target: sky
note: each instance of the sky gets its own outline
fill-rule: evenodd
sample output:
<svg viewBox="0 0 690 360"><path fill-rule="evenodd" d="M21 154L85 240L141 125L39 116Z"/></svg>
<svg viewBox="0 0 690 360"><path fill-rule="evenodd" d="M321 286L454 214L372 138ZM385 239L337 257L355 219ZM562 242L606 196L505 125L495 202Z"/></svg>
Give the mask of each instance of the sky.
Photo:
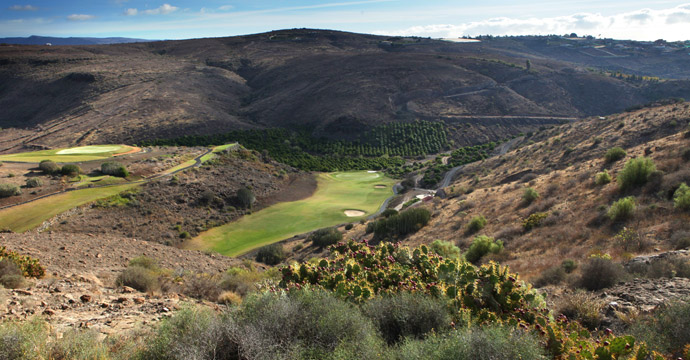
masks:
<svg viewBox="0 0 690 360"><path fill-rule="evenodd" d="M339 0L324 1L304 0L244 1L220 0L0 0L0 37L23 37L33 35L65 37L127 37L149 39L181 39L240 35L292 28L306 28L329 29L385 35L410 35L439 38L485 35L539 35L576 33L580 35L621 39L648 40L664 39L669 41L690 40L690 3L686 1L590 0L483 0L361 0L357 1Z"/></svg>

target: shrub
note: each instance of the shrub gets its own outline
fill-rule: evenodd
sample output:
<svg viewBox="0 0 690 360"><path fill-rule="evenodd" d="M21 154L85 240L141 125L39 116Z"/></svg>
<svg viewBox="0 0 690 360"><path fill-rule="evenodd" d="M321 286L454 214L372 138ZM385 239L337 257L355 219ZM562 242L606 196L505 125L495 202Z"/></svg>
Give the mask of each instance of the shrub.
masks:
<svg viewBox="0 0 690 360"><path fill-rule="evenodd" d="M351 230L354 226L352 223L350 223L346 225L344 229L347 231Z"/></svg>
<svg viewBox="0 0 690 360"><path fill-rule="evenodd" d="M113 162L106 162L101 164L101 172L106 175L108 175L125 178L130 175L126 167L122 163L111 161Z"/></svg>
<svg viewBox="0 0 690 360"><path fill-rule="evenodd" d="M222 358L219 355L238 351L230 347L223 347L223 341L231 342L221 329L222 321L210 308L200 307L186 307L176 312L174 316L165 319L160 322L151 338L147 339L145 348L139 351L136 358L140 360L172 360L195 359L233 359L229 354ZM232 322L228 322L226 331L230 332L237 329ZM218 351L218 356L213 355Z"/></svg>
<svg viewBox="0 0 690 360"><path fill-rule="evenodd" d="M523 202L527 205L531 204L532 203L540 197L539 193L534 189L530 187L524 189L522 197Z"/></svg>
<svg viewBox="0 0 690 360"><path fill-rule="evenodd" d="M10 259L4 259L0 261L0 284L6 288L18 288L23 286L25 282L20 268L15 262Z"/></svg>
<svg viewBox="0 0 690 360"><path fill-rule="evenodd" d="M553 285L558 284L564 281L566 277L566 272L562 266L554 266L543 271L539 277L535 279L533 283L535 287L543 287L549 285Z"/></svg>
<svg viewBox="0 0 690 360"><path fill-rule="evenodd" d="M681 183L681 184L675 192L673 197L674 201L674 207L681 210L686 210L684 211L690 210L690 188L685 183Z"/></svg>
<svg viewBox="0 0 690 360"><path fill-rule="evenodd" d="M577 267L578 265L576 261L571 259L567 259L562 261L561 266L564 270L565 272L569 274L573 272Z"/></svg>
<svg viewBox="0 0 690 360"><path fill-rule="evenodd" d="M5 183L0 183L0 198L8 197L13 196L17 196L21 194L21 190L20 190L19 186L13 184Z"/></svg>
<svg viewBox="0 0 690 360"><path fill-rule="evenodd" d="M154 271L158 271L160 269L156 260L146 256L141 255L132 259L131 259L128 266L137 266Z"/></svg>
<svg viewBox="0 0 690 360"><path fill-rule="evenodd" d="M656 169L655 165L651 159L646 157L630 159L619 173L617 178L620 189L624 191L630 189L641 186L647 183L649 177Z"/></svg>
<svg viewBox="0 0 690 360"><path fill-rule="evenodd" d="M242 297L238 294L232 291L223 291L218 297L217 302L220 303L228 305L240 305L242 302Z"/></svg>
<svg viewBox="0 0 690 360"><path fill-rule="evenodd" d="M43 186L43 182L40 178L34 177L27 179L26 182L25 186L28 188L35 188Z"/></svg>
<svg viewBox="0 0 690 360"><path fill-rule="evenodd" d="M207 274L192 274L184 277L184 282L183 293L187 296L198 299L205 299L211 301L216 301L223 290L220 287L219 278L211 276Z"/></svg>
<svg viewBox="0 0 690 360"><path fill-rule="evenodd" d="M382 217L387 218L391 216L399 214L398 213L398 211L394 209L386 209L379 215Z"/></svg>
<svg viewBox="0 0 690 360"><path fill-rule="evenodd" d="M636 207L636 202L634 197L630 196L619 200L613 203L609 209L607 214L610 219L615 222L624 221L632 217L634 214Z"/></svg>
<svg viewBox="0 0 690 360"><path fill-rule="evenodd" d="M467 226L467 232L470 233L475 233L479 231L485 227L487 223L487 221L484 216L480 215L478 215L473 217L470 221Z"/></svg>
<svg viewBox="0 0 690 360"><path fill-rule="evenodd" d="M543 220L547 218L550 214L543 212L536 212L538 213L533 213L523 220L523 228L524 228L526 232L536 227L540 226Z"/></svg>
<svg viewBox="0 0 690 360"><path fill-rule="evenodd" d="M690 299L681 299L667 303L656 311L652 316L645 317L629 328L631 333L648 343L652 349L668 353L680 354L683 348L690 343L690 308Z"/></svg>
<svg viewBox="0 0 690 360"><path fill-rule="evenodd" d="M690 148L683 150L683 151L681 156L684 161L690 161Z"/></svg>
<svg viewBox="0 0 690 360"><path fill-rule="evenodd" d="M0 284L4 287L10 289L14 289L24 287L26 283L24 277L20 275L3 275L0 279Z"/></svg>
<svg viewBox="0 0 690 360"><path fill-rule="evenodd" d="M677 250L685 249L690 247L690 232L688 231L677 231L671 236L670 241L673 246Z"/></svg>
<svg viewBox="0 0 690 360"><path fill-rule="evenodd" d="M639 232L631 228L624 227L615 237L616 242L620 246L626 251L641 251L645 249L648 245L644 238L639 233Z"/></svg>
<svg viewBox="0 0 690 360"><path fill-rule="evenodd" d="M363 306L363 313L371 319L389 345L395 343L407 337L422 338L433 330L438 332L448 328L451 320L444 300L417 293L402 293L372 299Z"/></svg>
<svg viewBox="0 0 690 360"><path fill-rule="evenodd" d="M597 174L595 178L595 184L599 186L601 186L609 183L613 180L608 171L609 170L604 170L604 171Z"/></svg>
<svg viewBox="0 0 690 360"><path fill-rule="evenodd" d="M643 277L652 279L680 277L690 278L690 260L683 256L669 256L666 257L654 259L650 262L635 262L629 265L627 270L637 277Z"/></svg>
<svg viewBox="0 0 690 360"><path fill-rule="evenodd" d="M278 243L274 243L260 248L257 253L256 258L256 262L261 262L268 265L276 265L280 263L286 259L286 254L284 250L282 245Z"/></svg>
<svg viewBox="0 0 690 360"><path fill-rule="evenodd" d="M604 306L604 302L593 294L582 290L577 290L573 293L562 297L558 307L558 312L564 315L569 319L573 319L578 321L590 330L596 329L601 323L603 319L601 312Z"/></svg>
<svg viewBox="0 0 690 360"><path fill-rule="evenodd" d="M106 359L115 354L109 354L109 350L105 342L99 339L99 334L96 330L82 329L73 329L65 332L60 340L52 342L49 346L47 359L73 359L77 360L96 359Z"/></svg>
<svg viewBox="0 0 690 360"><path fill-rule="evenodd" d="M292 290L284 294L266 294L246 299L242 307L233 317L234 322L238 327L238 347L247 359L273 359L278 357L292 359L376 359L384 347L371 321L364 316L357 308L327 292L316 290Z"/></svg>
<svg viewBox="0 0 690 360"><path fill-rule="evenodd" d="M74 176L78 175L82 173L82 170L78 165L74 164L65 164L61 169L61 170L62 175L70 176Z"/></svg>
<svg viewBox="0 0 690 360"><path fill-rule="evenodd" d="M256 199L252 191L246 188L242 188L237 191L237 192L236 196L239 203L243 208L247 209L251 209Z"/></svg>
<svg viewBox="0 0 690 360"><path fill-rule="evenodd" d="M116 280L116 284L119 286L127 286L142 292L152 292L158 289L160 285L159 283L158 276L150 269L135 265L127 267L123 272L119 274Z"/></svg>
<svg viewBox="0 0 690 360"><path fill-rule="evenodd" d="M264 271L260 272L252 267L248 268L240 267L232 267L224 273L220 284L220 288L225 291L231 291L243 297L257 290L260 282L273 275L271 271Z"/></svg>
<svg viewBox="0 0 690 360"><path fill-rule="evenodd" d="M417 360L421 359L436 360L480 360L509 359L544 360L548 358L539 346L539 341L532 333L512 328L493 325L460 329L443 334L434 334L423 340L417 340L409 339L399 347L395 358L401 360Z"/></svg>
<svg viewBox="0 0 690 360"><path fill-rule="evenodd" d="M622 278L624 273L621 265L614 263L609 259L600 257L591 257L589 261L582 266L580 279L578 279L577 286L592 291L594 291L607 288L619 282Z"/></svg>
<svg viewBox="0 0 690 360"><path fill-rule="evenodd" d="M426 208L412 208L395 215L372 222L367 225L367 232L374 232L374 239L377 241L391 237L403 236L417 231L427 224L432 214Z"/></svg>
<svg viewBox="0 0 690 360"><path fill-rule="evenodd" d="M40 265L39 261L28 256L21 255L14 251L7 250L4 246L0 246L0 261L9 261L15 264L20 268L21 272L20 274L26 277L40 278L44 276L45 272L44 268Z"/></svg>
<svg viewBox="0 0 690 360"><path fill-rule="evenodd" d="M435 240L430 246L431 250L437 254L445 258L460 258L461 252L459 248L452 243L440 240Z"/></svg>
<svg viewBox="0 0 690 360"><path fill-rule="evenodd" d="M465 255L466 260L470 262L475 263L481 259L485 255L489 253L497 254L503 250L503 242L499 240L494 242L494 238L482 235L478 235L480 236L475 237L473 241Z"/></svg>
<svg viewBox="0 0 690 360"><path fill-rule="evenodd" d="M310 234L307 240L312 242L315 246L322 247L326 247L335 244L343 238L342 234L336 228L332 227L330 228L323 228L315 231Z"/></svg>
<svg viewBox="0 0 690 360"><path fill-rule="evenodd" d="M606 152L605 157L605 161L608 163L612 163L624 158L626 155L626 151L623 149L619 147L613 147Z"/></svg>
<svg viewBox="0 0 690 360"><path fill-rule="evenodd" d="M39 169L45 173L48 174L54 174L60 172L61 170L60 166L55 163L54 161L50 160L42 160L39 164Z"/></svg>
<svg viewBox="0 0 690 360"><path fill-rule="evenodd" d="M191 238L191 234L187 231L183 231L179 233L179 237L182 239L186 239Z"/></svg>

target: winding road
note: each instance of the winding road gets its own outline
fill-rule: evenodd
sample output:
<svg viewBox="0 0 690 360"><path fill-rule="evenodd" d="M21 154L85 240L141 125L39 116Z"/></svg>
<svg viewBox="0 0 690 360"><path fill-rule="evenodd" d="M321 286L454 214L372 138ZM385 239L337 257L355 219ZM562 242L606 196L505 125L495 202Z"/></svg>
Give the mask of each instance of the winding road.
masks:
<svg viewBox="0 0 690 360"><path fill-rule="evenodd" d="M524 137L517 137L507 142L503 143L496 148L492 156L498 156L503 155L509 151L516 144L524 139ZM441 182L437 185L437 189L448 187L458 171L460 171L466 164L451 168L444 176Z"/></svg>

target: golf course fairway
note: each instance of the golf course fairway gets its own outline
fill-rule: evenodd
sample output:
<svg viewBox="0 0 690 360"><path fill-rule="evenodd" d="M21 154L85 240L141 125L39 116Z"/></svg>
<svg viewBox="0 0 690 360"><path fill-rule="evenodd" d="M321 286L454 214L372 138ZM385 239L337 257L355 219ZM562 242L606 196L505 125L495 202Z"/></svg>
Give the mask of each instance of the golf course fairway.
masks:
<svg viewBox="0 0 690 360"><path fill-rule="evenodd" d="M191 241L190 248L210 249L226 256L236 256L256 248L300 234L321 228L358 220L362 217L376 212L385 199L393 195L392 187L395 181L378 172L356 171L352 172L321 173L317 175L317 189L311 197L297 201L276 204L249 215L243 217L237 221L203 232ZM365 214L358 217L349 217L344 213L348 210L359 210Z"/></svg>
<svg viewBox="0 0 690 360"><path fill-rule="evenodd" d="M9 161L20 162L37 163L43 160L51 160L58 163L87 161L96 160L101 160L139 149L131 146L114 144L115 145L93 145L63 149L43 150L31 152L27 152L14 154L0 155L0 161Z"/></svg>
<svg viewBox="0 0 690 360"><path fill-rule="evenodd" d="M7 229L16 232L23 232L35 228L54 216L62 213L76 207L102 198L108 197L137 186L136 182L127 184L98 188L90 188L81 190L69 191L6 209L0 210L0 229Z"/></svg>

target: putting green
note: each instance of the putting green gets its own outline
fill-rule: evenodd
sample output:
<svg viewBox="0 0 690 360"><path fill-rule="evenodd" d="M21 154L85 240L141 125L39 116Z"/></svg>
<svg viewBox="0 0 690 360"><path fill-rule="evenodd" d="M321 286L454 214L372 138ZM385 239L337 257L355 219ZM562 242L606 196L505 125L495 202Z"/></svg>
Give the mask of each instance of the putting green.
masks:
<svg viewBox="0 0 690 360"><path fill-rule="evenodd" d="M94 145L62 149L42 150L38 151L12 154L0 155L0 161L11 161L20 162L37 163L43 160L50 160L61 163L70 162L76 162L107 159L115 155L124 153L137 149L127 145L114 145Z"/></svg>
<svg viewBox="0 0 690 360"><path fill-rule="evenodd" d="M70 148L60 150L55 153L58 155L85 154L92 154L109 153L118 152L126 147L122 145L93 145L91 146L86 146Z"/></svg>
<svg viewBox="0 0 690 360"><path fill-rule="evenodd" d="M356 171L355 172L322 173L317 175L318 187L314 194L307 199L291 202L280 203L243 217L237 221L205 231L191 241L188 247L200 249L211 249L227 256L235 256L265 245L320 228L358 220L363 216L376 212L385 199L392 195L392 185L396 182L377 172ZM364 215L357 217L348 217L344 211L355 209L362 211ZM386 188L377 188L373 185L386 185Z"/></svg>

